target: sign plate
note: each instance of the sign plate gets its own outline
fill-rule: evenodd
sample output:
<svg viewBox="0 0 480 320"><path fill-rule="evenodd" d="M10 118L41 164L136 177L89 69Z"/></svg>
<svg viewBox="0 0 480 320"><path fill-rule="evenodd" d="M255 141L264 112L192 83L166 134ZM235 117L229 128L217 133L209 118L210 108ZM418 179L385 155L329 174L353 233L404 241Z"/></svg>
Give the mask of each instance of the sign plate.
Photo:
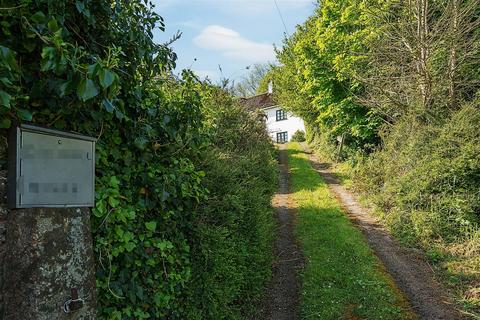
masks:
<svg viewBox="0 0 480 320"><path fill-rule="evenodd" d="M22 125L13 129L9 140L8 200L10 208L53 207L90 207L94 206L95 191L94 187L95 169L95 139L90 137L77 134L53 130L29 125Z"/></svg>

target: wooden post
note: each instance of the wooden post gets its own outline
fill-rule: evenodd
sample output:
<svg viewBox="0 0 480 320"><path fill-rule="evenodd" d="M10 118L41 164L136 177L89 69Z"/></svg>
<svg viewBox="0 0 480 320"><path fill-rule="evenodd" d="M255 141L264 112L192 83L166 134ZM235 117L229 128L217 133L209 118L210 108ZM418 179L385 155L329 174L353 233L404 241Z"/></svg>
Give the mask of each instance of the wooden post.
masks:
<svg viewBox="0 0 480 320"><path fill-rule="evenodd" d="M339 162L341 161L341 157L343 149L345 137L346 134L345 133L341 133L343 134L336 139L339 141L339 148L337 158L337 162Z"/></svg>

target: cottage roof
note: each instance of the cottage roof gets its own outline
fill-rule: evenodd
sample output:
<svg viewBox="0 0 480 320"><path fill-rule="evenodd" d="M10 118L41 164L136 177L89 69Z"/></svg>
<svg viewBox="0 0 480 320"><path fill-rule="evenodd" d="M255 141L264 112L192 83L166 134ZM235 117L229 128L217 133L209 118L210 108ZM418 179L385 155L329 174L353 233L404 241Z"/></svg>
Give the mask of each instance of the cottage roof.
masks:
<svg viewBox="0 0 480 320"><path fill-rule="evenodd" d="M246 107L249 111L253 111L271 107L276 105L276 104L273 99L273 94L269 93L264 93L258 95L246 98L240 98L240 104Z"/></svg>

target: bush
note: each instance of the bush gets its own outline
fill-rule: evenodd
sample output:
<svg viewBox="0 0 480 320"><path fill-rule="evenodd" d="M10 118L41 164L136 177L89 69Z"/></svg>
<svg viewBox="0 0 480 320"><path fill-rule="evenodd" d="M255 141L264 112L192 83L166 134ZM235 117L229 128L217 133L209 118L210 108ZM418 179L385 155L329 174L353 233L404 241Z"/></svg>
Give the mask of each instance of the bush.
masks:
<svg viewBox="0 0 480 320"><path fill-rule="evenodd" d="M302 142L306 141L305 132L300 130L297 130L293 135L291 139L292 142Z"/></svg>
<svg viewBox="0 0 480 320"><path fill-rule="evenodd" d="M277 176L274 149L263 122L258 120L255 115L247 113L243 108L235 106L231 98L219 89L208 89L205 98L205 117L213 144L203 153L198 165L206 173L202 183L209 191L208 199L199 206L197 219L192 242L192 268L193 282L190 286L193 307L186 318L191 319L245 319L254 312L254 308L270 276L273 248L273 229L274 223L270 200L277 187Z"/></svg>
<svg viewBox="0 0 480 320"><path fill-rule="evenodd" d="M149 2L139 0L121 1L76 1L24 0L20 6L0 10L2 20L0 44L0 170L6 165L5 138L8 128L18 120L98 137L96 153L96 205L92 212L92 225L97 272L98 319L213 319L238 317L259 292L270 270L271 216L269 209L270 197L276 184L271 144L262 127L239 109L221 107L219 113L202 92L210 86L201 86L191 72L184 71L180 80L172 76L176 55L169 47L153 42L153 28L165 29L163 19L154 12Z"/></svg>
<svg viewBox="0 0 480 320"><path fill-rule="evenodd" d="M395 232L413 243L420 240L427 245L433 239L441 239L447 242L457 241L464 236L463 227L480 223L480 160L480 137L478 130L480 123L480 114L475 107L468 105L455 112L443 123L432 125L421 124L411 119L406 119L393 128L386 139L384 149L375 153L361 165L357 169L356 179L358 188L365 193L369 194L379 208L388 215L385 217Z"/></svg>

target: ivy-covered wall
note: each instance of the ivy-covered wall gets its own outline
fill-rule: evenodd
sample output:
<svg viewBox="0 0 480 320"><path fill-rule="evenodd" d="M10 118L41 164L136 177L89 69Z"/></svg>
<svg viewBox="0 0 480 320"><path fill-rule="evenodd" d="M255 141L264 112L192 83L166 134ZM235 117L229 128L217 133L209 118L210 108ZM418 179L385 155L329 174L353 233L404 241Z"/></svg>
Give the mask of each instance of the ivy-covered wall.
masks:
<svg viewBox="0 0 480 320"><path fill-rule="evenodd" d="M14 122L28 122L57 129L78 132L98 138L96 154L96 205L91 215L93 232L99 319L192 319L193 314L200 319L241 318L257 299L270 270L268 231L271 220L268 206L273 189L264 182L275 180L272 145L259 132L258 122L244 111L235 108L236 116L245 122L234 122L220 119L222 112L232 107L233 101L226 99L221 109L216 105L207 106L210 85L202 85L191 72L185 70L180 78L172 75L177 55L167 46L153 42L154 28L165 29L163 19L152 10L151 4L142 0L84 1L20 0L0 11L0 135L2 140ZM251 127L257 128L252 135L236 133ZM237 246L224 246L226 239ZM216 131L221 126L226 126L226 130ZM244 143L248 136L253 143Z"/></svg>

